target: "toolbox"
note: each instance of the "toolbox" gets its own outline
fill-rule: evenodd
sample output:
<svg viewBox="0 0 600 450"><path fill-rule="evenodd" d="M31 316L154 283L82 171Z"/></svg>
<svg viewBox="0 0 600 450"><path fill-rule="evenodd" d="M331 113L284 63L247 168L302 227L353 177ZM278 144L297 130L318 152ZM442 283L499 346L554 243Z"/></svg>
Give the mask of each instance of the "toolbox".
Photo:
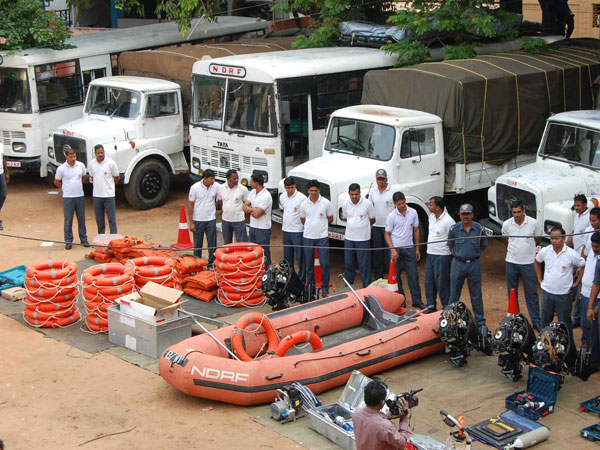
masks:
<svg viewBox="0 0 600 450"><path fill-rule="evenodd" d="M353 412L358 408L365 405L364 400L364 389L371 379L360 372L355 370L350 377L337 403L317 407L308 411L309 427L332 441L340 447L347 450L355 450L355 439L351 420ZM332 418L332 414L341 417L350 426L345 429L335 423Z"/></svg>
<svg viewBox="0 0 600 450"><path fill-rule="evenodd" d="M527 386L526 390L516 392L506 397L506 407L520 415L531 419L536 420L554 412L554 407L557 399L557 395L560 385L560 375L553 372L546 371L534 365L530 365L529 369ZM527 397L530 398L526 401L522 400ZM528 407L527 403L532 405Z"/></svg>
<svg viewBox="0 0 600 450"><path fill-rule="evenodd" d="M580 430L580 433L582 437L588 440L593 441L599 441L600 439L600 423L596 423L596 424L586 427Z"/></svg>
<svg viewBox="0 0 600 450"><path fill-rule="evenodd" d="M26 274L26 265L20 265L4 271L0 272L0 292L5 289L15 287L24 287L24 282Z"/></svg>
<svg viewBox="0 0 600 450"><path fill-rule="evenodd" d="M600 396L595 396L595 397L580 403L580 411L583 412L591 412L595 413L600 416Z"/></svg>

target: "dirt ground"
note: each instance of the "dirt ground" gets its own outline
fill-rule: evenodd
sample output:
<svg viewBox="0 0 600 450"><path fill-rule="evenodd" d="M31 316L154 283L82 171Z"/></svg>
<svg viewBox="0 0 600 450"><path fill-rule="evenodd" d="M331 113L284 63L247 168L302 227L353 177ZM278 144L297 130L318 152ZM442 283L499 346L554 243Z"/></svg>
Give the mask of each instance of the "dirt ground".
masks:
<svg viewBox="0 0 600 450"><path fill-rule="evenodd" d="M155 448L299 448L298 444L255 422L245 409L188 397L170 387L159 376L105 353L93 355L71 348L63 342L55 341L0 314L0 439L4 440L7 449L35 448L58 449L85 447L90 449ZM89 250L78 246L67 252L61 243L46 248L39 245L45 240L62 241L62 202L57 190L34 176L15 175L9 185L9 196L0 215L4 224L4 231L0 233L0 271L48 258L80 261ZM121 191L117 196L117 218L120 233L167 245L177 241L180 204L187 202L187 183L182 181L174 185L168 200L163 207L148 211L137 211L127 205ZM499 241L492 241L483 258L484 278L484 300L488 324L492 330L506 313L506 286L504 276L504 247ZM332 280L334 287L341 287L336 274L343 272L343 251L335 251L332 257ZM86 197L86 221L90 242L96 233L91 197ZM278 225L274 224L272 243L281 243L281 233ZM282 249L273 249L273 261L281 259ZM108 434L120 433L90 442L86 441ZM420 273L422 285L424 264L420 264ZM462 299L469 299L465 286ZM17 235L37 240L18 239Z"/></svg>

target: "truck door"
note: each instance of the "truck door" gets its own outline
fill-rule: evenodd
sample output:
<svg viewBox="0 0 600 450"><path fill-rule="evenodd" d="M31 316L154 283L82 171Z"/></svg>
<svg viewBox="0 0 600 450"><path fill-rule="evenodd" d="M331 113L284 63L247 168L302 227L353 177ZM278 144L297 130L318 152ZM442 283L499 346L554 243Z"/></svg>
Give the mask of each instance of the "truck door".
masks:
<svg viewBox="0 0 600 450"><path fill-rule="evenodd" d="M181 106L177 90L168 92L152 93L147 95L143 126L144 132L144 138L153 141L153 146L169 154L177 153L183 149L183 123L180 108Z"/></svg>
<svg viewBox="0 0 600 450"><path fill-rule="evenodd" d="M407 129L402 133L398 179L399 184L408 186L406 191L426 202L433 196L438 195L442 196L444 192L444 164L443 145L434 126L426 126Z"/></svg>

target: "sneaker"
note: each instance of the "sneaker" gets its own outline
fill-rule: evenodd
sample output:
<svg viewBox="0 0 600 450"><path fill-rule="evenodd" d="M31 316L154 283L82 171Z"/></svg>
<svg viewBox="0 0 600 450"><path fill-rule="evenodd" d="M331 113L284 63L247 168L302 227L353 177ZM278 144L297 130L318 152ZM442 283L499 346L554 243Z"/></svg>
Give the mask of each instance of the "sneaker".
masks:
<svg viewBox="0 0 600 450"><path fill-rule="evenodd" d="M573 320L572 323L572 328L574 329L580 327L580 322L578 319L577 321Z"/></svg>
<svg viewBox="0 0 600 450"><path fill-rule="evenodd" d="M90 247L90 243L88 241L84 241L81 243L83 246L84 247Z"/></svg>
<svg viewBox="0 0 600 450"><path fill-rule="evenodd" d="M72 243L66 243L65 245L65 249L68 250L72 249Z"/></svg>
<svg viewBox="0 0 600 450"><path fill-rule="evenodd" d="M412 306L415 308L420 309L425 309L426 307L427 306L422 303L417 303L413 302Z"/></svg>

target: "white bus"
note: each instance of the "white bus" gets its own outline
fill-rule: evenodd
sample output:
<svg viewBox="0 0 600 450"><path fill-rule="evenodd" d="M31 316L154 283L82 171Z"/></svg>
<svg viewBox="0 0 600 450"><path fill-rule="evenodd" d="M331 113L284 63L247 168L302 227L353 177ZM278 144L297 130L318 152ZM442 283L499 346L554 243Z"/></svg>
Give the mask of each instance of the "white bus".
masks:
<svg viewBox="0 0 600 450"><path fill-rule="evenodd" d="M175 22L162 23L74 36L66 42L75 48L59 50L43 48L28 49L0 55L0 136L4 145L7 165L14 168L39 170L41 176L46 176L46 165L42 160L46 154L45 141L50 138L53 130L61 124L82 117L82 109L87 87L92 80L109 75L117 75L118 56L122 51L145 49L186 42L195 42L227 36L237 37L248 32L264 32L269 24L265 21L242 17L220 17L214 22L203 23L198 19L193 21L188 35L182 35Z"/></svg>
<svg viewBox="0 0 600 450"><path fill-rule="evenodd" d="M352 47L306 49L247 55L238 55L197 62L193 65L192 86L192 116L190 121L191 179L197 179L208 167L215 171L218 179L224 179L226 171L233 168L239 171L241 183L248 185L250 175L255 171L265 176L265 187L272 191L277 190L279 180L293 167L320 155L330 113L337 109L361 103L363 77L367 70L392 67L397 62L397 56L387 54L379 49Z"/></svg>

